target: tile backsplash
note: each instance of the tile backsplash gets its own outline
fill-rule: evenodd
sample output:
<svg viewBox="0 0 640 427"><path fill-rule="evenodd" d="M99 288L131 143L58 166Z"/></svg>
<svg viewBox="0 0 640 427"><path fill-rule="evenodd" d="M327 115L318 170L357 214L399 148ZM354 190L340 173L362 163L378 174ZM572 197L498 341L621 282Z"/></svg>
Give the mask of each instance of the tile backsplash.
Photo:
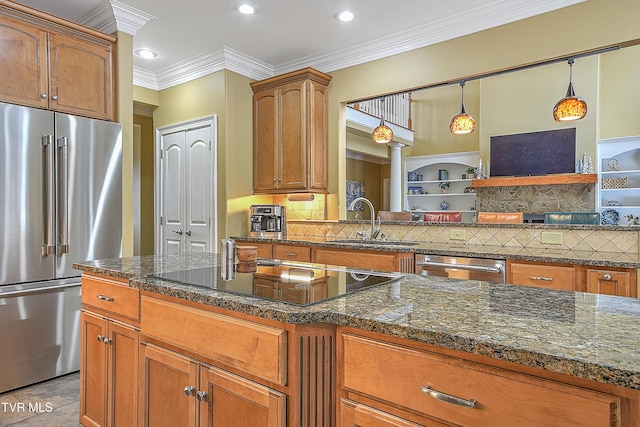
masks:
<svg viewBox="0 0 640 427"><path fill-rule="evenodd" d="M587 251L639 254L639 229L635 227L618 227L606 228L590 226L562 226L554 227L535 224L528 224L511 226L505 225L498 226L489 224L429 224L421 222L409 223L382 224L382 231L388 240L403 240L436 243L450 243L480 246L504 247L517 249L522 248ZM363 224L353 221L289 221L287 225L288 238L297 238L309 240L344 238L356 238L356 232L362 229ZM562 233L562 244L558 245L542 244L541 233L550 231ZM467 238L463 241L450 239L451 228L464 228ZM364 226L367 231L371 225L367 222Z"/></svg>

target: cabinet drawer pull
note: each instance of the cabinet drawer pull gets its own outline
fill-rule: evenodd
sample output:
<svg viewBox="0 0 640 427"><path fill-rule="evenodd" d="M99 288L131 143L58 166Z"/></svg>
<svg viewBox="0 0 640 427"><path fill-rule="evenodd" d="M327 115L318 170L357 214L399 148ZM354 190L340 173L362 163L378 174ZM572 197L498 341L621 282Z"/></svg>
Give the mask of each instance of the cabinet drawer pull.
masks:
<svg viewBox="0 0 640 427"><path fill-rule="evenodd" d="M100 294L101 295L97 295L97 298L101 300L108 301L114 301L114 298L112 297L108 297L104 295Z"/></svg>
<svg viewBox="0 0 640 427"><path fill-rule="evenodd" d="M186 396L190 396L194 392L195 388L194 386L185 386L184 388L184 392Z"/></svg>
<svg viewBox="0 0 640 427"><path fill-rule="evenodd" d="M207 394L207 392L203 391L198 391L196 394L196 399L200 402L205 401Z"/></svg>
<svg viewBox="0 0 640 427"><path fill-rule="evenodd" d="M538 276L531 276L529 277L531 280L548 281L553 281L553 278Z"/></svg>
<svg viewBox="0 0 640 427"><path fill-rule="evenodd" d="M288 256L295 257L299 254L295 253L287 252L285 255Z"/></svg>
<svg viewBox="0 0 640 427"><path fill-rule="evenodd" d="M612 278L611 274L607 274L609 273L605 274L604 273L603 279L608 281L612 279Z"/></svg>
<svg viewBox="0 0 640 427"><path fill-rule="evenodd" d="M449 403L470 408L474 408L477 400L473 399L467 400L437 391L433 389L428 385L421 388L421 391L438 400Z"/></svg>

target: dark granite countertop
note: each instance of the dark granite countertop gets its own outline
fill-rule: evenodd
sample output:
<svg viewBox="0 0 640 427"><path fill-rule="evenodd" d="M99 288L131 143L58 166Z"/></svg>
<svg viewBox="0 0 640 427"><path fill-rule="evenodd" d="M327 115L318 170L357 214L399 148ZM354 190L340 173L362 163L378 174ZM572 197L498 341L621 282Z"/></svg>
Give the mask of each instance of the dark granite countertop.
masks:
<svg viewBox="0 0 640 427"><path fill-rule="evenodd" d="M281 239L237 236L233 239L254 242L263 242L293 244L299 244L361 250L403 252L412 252L418 254L433 254L451 256L517 260L541 262L548 262L622 268L640 268L640 253L630 253L595 251L581 251L564 249L544 248L520 248L501 246L435 243L429 242L404 242L398 245L385 243L362 242L345 243L338 241L342 239L308 238L285 238Z"/></svg>
<svg viewBox="0 0 640 427"><path fill-rule="evenodd" d="M559 291L519 286L406 274L401 280L305 307L149 278L150 274L210 266L218 261L215 254L182 254L167 256L149 256L79 262L74 267L81 270L130 280L131 287L269 319L296 324L329 323L357 328L512 362L578 377L640 390L640 300L636 299L575 292Z"/></svg>

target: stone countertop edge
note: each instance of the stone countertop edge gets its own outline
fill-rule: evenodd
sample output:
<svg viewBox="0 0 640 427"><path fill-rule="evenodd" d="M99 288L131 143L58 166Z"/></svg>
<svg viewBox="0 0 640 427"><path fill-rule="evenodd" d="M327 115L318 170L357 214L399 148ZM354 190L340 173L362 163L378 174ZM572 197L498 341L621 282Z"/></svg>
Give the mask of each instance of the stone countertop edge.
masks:
<svg viewBox="0 0 640 427"><path fill-rule="evenodd" d="M383 252L405 252L419 254L425 254L493 259L506 259L537 262L548 262L617 268L640 268L640 254L636 254L596 251L577 251L565 249L543 248L535 249L492 246L484 246L422 242L411 243L404 245L343 243L323 238L318 238L310 240L294 238L268 238L236 236L232 239L253 242L292 244L358 250L365 250Z"/></svg>
<svg viewBox="0 0 640 427"><path fill-rule="evenodd" d="M508 285L496 285L485 282L407 275L397 282L376 287L308 306L300 306L145 277L152 273L134 262L123 263L133 269L121 269L117 259L75 263L74 268L90 273L95 273L128 280L130 285L141 290L173 297L241 313L292 324L326 323L350 327L469 353L640 391L640 303L637 299ZM177 270L185 266L184 258L177 263L152 263L156 272ZM208 256L201 256L197 262L186 262L193 268L202 267ZM166 259L171 257L130 257L123 260Z"/></svg>

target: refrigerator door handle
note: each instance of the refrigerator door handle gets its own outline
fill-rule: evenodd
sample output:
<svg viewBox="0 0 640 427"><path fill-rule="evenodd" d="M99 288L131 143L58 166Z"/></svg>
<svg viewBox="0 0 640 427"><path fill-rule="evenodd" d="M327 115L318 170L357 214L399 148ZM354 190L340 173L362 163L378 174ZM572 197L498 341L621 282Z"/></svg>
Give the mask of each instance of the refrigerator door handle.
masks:
<svg viewBox="0 0 640 427"><path fill-rule="evenodd" d="M58 166L57 170L58 174L57 185L57 221L58 235L57 254L69 253L68 232L68 164L69 160L68 156L69 142L68 137L62 137L57 139L58 157Z"/></svg>
<svg viewBox="0 0 640 427"><path fill-rule="evenodd" d="M54 236L54 214L55 198L54 169L55 165L54 158L53 135L46 135L41 138L43 153L43 236L43 243L41 249L42 256L46 256L55 253Z"/></svg>

